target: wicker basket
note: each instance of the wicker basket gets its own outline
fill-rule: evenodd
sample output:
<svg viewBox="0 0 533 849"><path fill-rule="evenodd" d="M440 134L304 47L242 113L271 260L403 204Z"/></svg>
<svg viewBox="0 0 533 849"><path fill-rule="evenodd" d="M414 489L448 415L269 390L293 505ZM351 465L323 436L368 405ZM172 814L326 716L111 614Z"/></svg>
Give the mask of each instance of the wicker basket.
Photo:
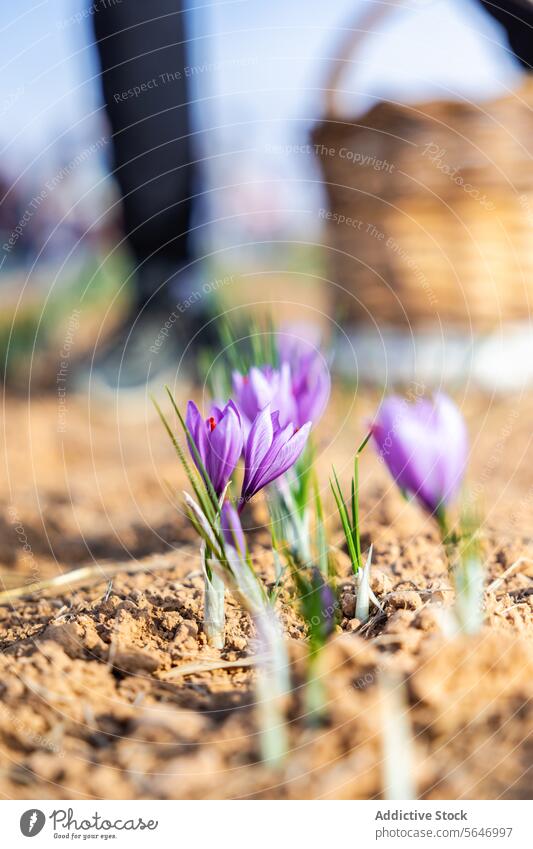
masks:
<svg viewBox="0 0 533 849"><path fill-rule="evenodd" d="M533 80L527 75L520 89L511 95L487 103L431 102L411 106L380 102L365 115L351 120L340 115L336 103L341 74L364 32L375 23L375 11L345 41L326 86L326 117L313 131L313 143L319 157L328 199L327 225L333 279L342 287L339 294L343 318L354 323L373 321L398 326L425 326L437 322L486 331L500 323L529 317L533 296L533 247L531 237L533 218Z"/></svg>

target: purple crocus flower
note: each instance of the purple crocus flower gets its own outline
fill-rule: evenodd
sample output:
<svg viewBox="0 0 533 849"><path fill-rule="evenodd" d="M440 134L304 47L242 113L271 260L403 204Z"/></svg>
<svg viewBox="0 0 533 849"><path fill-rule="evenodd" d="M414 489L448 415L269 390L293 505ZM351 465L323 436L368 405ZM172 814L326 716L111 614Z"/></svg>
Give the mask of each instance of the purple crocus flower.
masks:
<svg viewBox="0 0 533 849"><path fill-rule="evenodd" d="M321 343L321 332L319 327L316 323L305 321L297 321L285 324L280 330L277 335L276 345L280 358L281 362L288 362L292 365L307 354L311 353L315 353L320 349Z"/></svg>
<svg viewBox="0 0 533 849"><path fill-rule="evenodd" d="M246 543L239 516L237 511L231 502L226 500L223 505L221 512L221 527L224 540L227 544L235 548L241 557L244 557L246 553Z"/></svg>
<svg viewBox="0 0 533 849"><path fill-rule="evenodd" d="M252 367L247 375L243 375L238 372L234 372L232 378L234 396L238 407L242 415L245 431L247 433L258 413L270 404L272 412L277 410L282 426L296 421L297 413L295 401L292 391L290 368L288 364L283 364L281 369L277 370L270 366Z"/></svg>
<svg viewBox="0 0 533 849"><path fill-rule="evenodd" d="M243 432L240 414L233 401L229 401L223 409L213 405L210 417L204 420L194 401L189 401L187 406L186 423L208 476L218 497L222 494L234 470L242 452L243 444ZM190 443L189 449L196 465L198 464Z"/></svg>
<svg viewBox="0 0 533 849"><path fill-rule="evenodd" d="M318 346L319 336L314 326L300 325L295 325L293 329L288 329L280 334L277 345L282 365L289 365L291 372L291 388L297 411L296 423L300 426L307 421L312 421L314 425L320 420L328 403L331 386L331 380L328 366Z"/></svg>
<svg viewBox="0 0 533 849"><path fill-rule="evenodd" d="M414 495L429 513L437 513L443 510L457 493L464 475L468 452L468 440L466 428L462 415L452 400L443 394L436 394L433 401L419 399L413 405L398 396L389 397L382 405L371 431L380 455L400 488Z"/></svg>
<svg viewBox="0 0 533 849"><path fill-rule="evenodd" d="M320 420L326 408L329 398L331 386L331 381L328 367L320 351L304 358L293 371L293 377L292 388L297 410L297 422L300 426L306 421L312 421L314 425Z"/></svg>
<svg viewBox="0 0 533 849"><path fill-rule="evenodd" d="M269 403L272 412L278 412L281 425L287 425L291 422L300 427L309 420L315 425L324 413L330 395L331 381L328 367L321 353L315 349L302 348L293 359L293 364L283 361L279 370L268 366L257 368L253 367L246 376L234 371L233 379L234 396L243 418L245 430L247 433L256 415Z"/></svg>
<svg viewBox="0 0 533 849"><path fill-rule="evenodd" d="M261 489L285 473L297 460L304 448L311 428L311 422L307 422L300 428L296 430L292 422L282 427L278 411L272 413L268 404L255 418L245 443L245 470L239 512L243 509L244 505Z"/></svg>

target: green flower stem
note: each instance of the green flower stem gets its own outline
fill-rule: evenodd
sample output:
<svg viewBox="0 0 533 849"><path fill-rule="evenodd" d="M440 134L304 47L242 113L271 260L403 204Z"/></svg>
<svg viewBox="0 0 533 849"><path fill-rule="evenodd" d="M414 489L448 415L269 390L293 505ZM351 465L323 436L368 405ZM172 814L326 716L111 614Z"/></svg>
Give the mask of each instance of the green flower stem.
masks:
<svg viewBox="0 0 533 849"><path fill-rule="evenodd" d="M455 594L455 616L460 629L465 634L475 634L481 629L484 617L483 606L483 585L484 581L483 566L480 558L476 553L466 551L459 560L454 572Z"/></svg>
<svg viewBox="0 0 533 849"><path fill-rule="evenodd" d="M447 515L444 506L440 505L434 513L435 518L438 524L442 542L448 563L448 570L452 574L457 567L459 559L459 550L460 536L450 528Z"/></svg>
<svg viewBox="0 0 533 849"><path fill-rule="evenodd" d="M326 713L326 696L324 683L324 679L322 673L322 652L312 648L309 653L308 660L307 680L305 692L305 707L307 722L311 726L323 723Z"/></svg>
<svg viewBox="0 0 533 849"><path fill-rule="evenodd" d="M266 602L251 611L258 637L260 655L264 658L259 669L257 684L257 709L262 761L274 767L280 767L287 755L288 747L287 727L284 712L284 704L289 685L287 652L282 629L274 611Z"/></svg>
<svg viewBox="0 0 533 849"><path fill-rule="evenodd" d="M204 562L204 631L206 635L208 643L212 648L223 649L225 642L225 601L224 597L225 591L224 581L216 572L209 570L207 564Z"/></svg>

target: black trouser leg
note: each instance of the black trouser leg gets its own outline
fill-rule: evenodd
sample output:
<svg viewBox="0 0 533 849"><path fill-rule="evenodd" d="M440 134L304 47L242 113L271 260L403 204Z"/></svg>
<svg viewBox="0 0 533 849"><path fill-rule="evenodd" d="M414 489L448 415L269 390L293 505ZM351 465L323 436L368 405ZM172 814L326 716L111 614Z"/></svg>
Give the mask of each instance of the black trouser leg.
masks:
<svg viewBox="0 0 533 849"><path fill-rule="evenodd" d="M507 33L509 45L523 66L531 70L533 66L533 7L528 0L501 0L490 2L486 0L479 0L484 8L503 25Z"/></svg>
<svg viewBox="0 0 533 849"><path fill-rule="evenodd" d="M113 135L115 174L123 196L123 209L126 232L139 269L136 279L139 303L143 304L160 288L153 300L154 304L166 298L165 287L161 287L161 269L167 277L172 268L179 269L188 259L188 236L193 176L191 162L188 92L185 55L186 51L182 4L179 0L101 0L93 18L102 71L102 84Z"/></svg>

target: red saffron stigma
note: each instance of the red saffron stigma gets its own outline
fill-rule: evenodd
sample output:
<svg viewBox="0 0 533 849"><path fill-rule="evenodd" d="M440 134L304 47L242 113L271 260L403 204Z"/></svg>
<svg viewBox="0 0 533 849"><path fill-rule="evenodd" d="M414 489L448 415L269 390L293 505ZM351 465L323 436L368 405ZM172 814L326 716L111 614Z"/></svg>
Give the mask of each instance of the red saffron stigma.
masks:
<svg viewBox="0 0 533 849"><path fill-rule="evenodd" d="M216 422L213 416L210 416L208 420L208 424L211 432L215 429L217 423Z"/></svg>

